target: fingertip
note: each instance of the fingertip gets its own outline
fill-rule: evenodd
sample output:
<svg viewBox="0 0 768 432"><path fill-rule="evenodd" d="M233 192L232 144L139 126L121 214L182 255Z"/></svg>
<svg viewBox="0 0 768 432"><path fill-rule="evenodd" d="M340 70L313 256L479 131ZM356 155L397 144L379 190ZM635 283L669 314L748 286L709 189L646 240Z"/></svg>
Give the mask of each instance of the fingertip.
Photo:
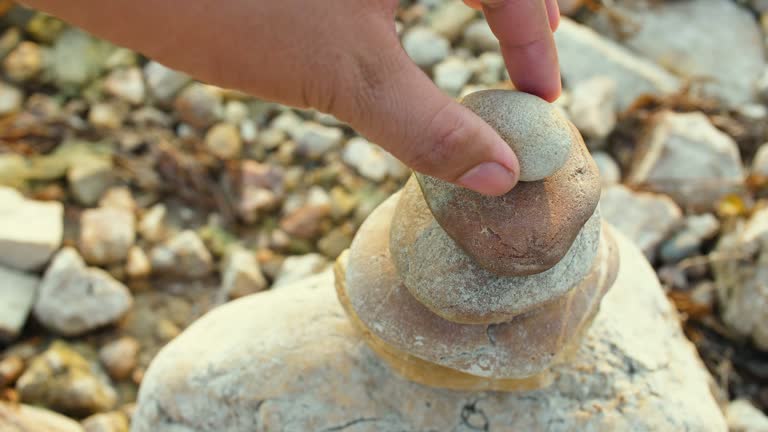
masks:
<svg viewBox="0 0 768 432"><path fill-rule="evenodd" d="M503 195L510 191L517 183L518 177L517 173L496 162L484 162L470 169L457 180L458 185L482 194L492 196L498 196Z"/></svg>

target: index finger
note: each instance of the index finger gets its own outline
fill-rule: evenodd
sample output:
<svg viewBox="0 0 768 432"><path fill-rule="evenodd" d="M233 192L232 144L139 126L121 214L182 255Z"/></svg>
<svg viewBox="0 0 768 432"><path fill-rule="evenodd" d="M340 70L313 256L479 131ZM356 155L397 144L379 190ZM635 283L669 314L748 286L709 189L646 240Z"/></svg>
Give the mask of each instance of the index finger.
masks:
<svg viewBox="0 0 768 432"><path fill-rule="evenodd" d="M490 27L499 40L506 65L513 83L517 89L534 94L548 101L554 101L560 95L561 89L560 75L556 47L546 6L544 0L483 0L483 10Z"/></svg>

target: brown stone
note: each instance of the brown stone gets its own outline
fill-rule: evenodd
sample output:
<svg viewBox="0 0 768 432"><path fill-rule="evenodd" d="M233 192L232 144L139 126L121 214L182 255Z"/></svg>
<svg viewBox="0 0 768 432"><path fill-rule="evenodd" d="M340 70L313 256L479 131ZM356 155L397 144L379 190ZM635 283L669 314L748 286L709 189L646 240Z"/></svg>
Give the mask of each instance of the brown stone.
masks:
<svg viewBox="0 0 768 432"><path fill-rule="evenodd" d="M477 265L446 233L432 216L415 181L411 180L404 188L392 218L389 247L393 261L401 280L411 294L429 309L446 320L467 324L490 324L504 322L565 294L579 283L589 272L597 252L601 233L600 217L597 210L583 228L567 254L554 266L541 273L524 276L498 276Z"/></svg>
<svg viewBox="0 0 768 432"><path fill-rule="evenodd" d="M413 297L399 279L387 247L391 222L398 199L396 194L379 207L364 223L351 247L341 290L341 298L347 309L354 312L366 330L395 352L403 352L422 360L472 376L487 378L484 389L500 389L506 384L498 379L526 378L540 373L561 360L568 346L576 342L597 311L600 300L615 278L618 266L615 244L609 230L605 229L599 253L583 282L563 296L521 315L506 323L487 325L469 325L448 321L433 313ZM482 388L481 380L471 383L473 389ZM418 381L418 370L413 376L405 374ZM398 370L404 369L401 364L393 366ZM436 385L427 377L422 380Z"/></svg>
<svg viewBox="0 0 768 432"><path fill-rule="evenodd" d="M511 191L500 197L486 196L428 176L417 174L425 198L435 218L450 237L482 267L498 275L517 276L540 273L554 266L566 255L581 228L592 215L600 199L600 180L598 170L581 138L577 135L571 155L564 166L550 177L540 181L518 183Z"/></svg>

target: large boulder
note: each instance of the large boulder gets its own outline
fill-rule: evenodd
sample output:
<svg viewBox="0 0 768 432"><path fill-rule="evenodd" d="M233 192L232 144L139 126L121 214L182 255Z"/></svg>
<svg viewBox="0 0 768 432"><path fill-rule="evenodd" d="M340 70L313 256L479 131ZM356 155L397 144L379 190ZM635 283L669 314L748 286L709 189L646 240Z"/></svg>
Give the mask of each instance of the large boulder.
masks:
<svg viewBox="0 0 768 432"><path fill-rule="evenodd" d="M601 309L572 361L553 370L554 382L545 389L517 393L465 392L431 388L402 379L371 351L349 321L336 298L330 282L308 285L301 280L292 287L249 296L215 309L162 350L145 375L134 417L133 432L282 431L356 430L381 432L410 430L471 431L545 430L549 431L602 430L660 431L665 430L726 431L725 421L709 389L710 377L682 332L677 317L644 257L626 238L617 237L622 264L617 281L604 300Z"/></svg>

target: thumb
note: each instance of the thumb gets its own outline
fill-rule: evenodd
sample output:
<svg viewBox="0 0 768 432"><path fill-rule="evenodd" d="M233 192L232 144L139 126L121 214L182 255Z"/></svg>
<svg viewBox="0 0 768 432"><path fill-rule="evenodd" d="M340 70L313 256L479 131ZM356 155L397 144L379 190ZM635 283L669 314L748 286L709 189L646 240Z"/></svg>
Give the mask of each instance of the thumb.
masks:
<svg viewBox="0 0 768 432"><path fill-rule="evenodd" d="M518 160L509 146L492 128L473 112L441 92L423 72L409 59L403 50L398 47L390 56L379 54L378 67L365 69L370 73L357 85L348 121L358 131L387 150L411 168L424 174L439 178L486 195L500 195L509 191L518 181L519 169ZM372 70L376 71L377 78L369 76Z"/></svg>

